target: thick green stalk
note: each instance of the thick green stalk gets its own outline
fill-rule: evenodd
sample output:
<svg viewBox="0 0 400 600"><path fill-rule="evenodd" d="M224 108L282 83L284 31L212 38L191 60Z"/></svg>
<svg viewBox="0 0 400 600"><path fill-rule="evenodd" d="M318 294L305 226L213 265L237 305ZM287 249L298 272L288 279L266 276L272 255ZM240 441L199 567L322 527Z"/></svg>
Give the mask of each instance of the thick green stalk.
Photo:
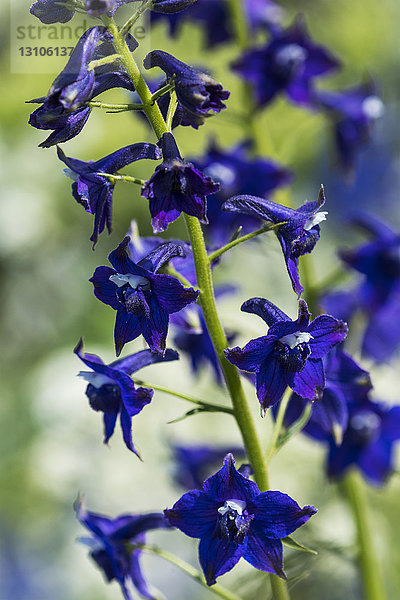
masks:
<svg viewBox="0 0 400 600"><path fill-rule="evenodd" d="M370 516L368 513L368 505L365 493L365 487L359 473L355 471L351 471L345 477L343 483L343 487L348 498L355 522L357 531L358 545L359 553L358 557L363 585L364 595L365 600L386 600L385 588L376 555L374 541L372 534L370 522Z"/></svg>

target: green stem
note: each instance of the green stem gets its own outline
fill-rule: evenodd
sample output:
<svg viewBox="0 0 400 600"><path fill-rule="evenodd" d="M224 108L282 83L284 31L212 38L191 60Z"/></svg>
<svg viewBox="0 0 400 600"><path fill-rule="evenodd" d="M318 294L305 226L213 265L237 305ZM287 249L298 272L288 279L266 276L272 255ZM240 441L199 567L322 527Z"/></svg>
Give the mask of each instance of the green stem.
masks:
<svg viewBox="0 0 400 600"><path fill-rule="evenodd" d="M112 181L119 181L133 183L143 186L146 183L145 180L139 179L131 176L125 175L117 175L99 172L97 175L103 176L111 180Z"/></svg>
<svg viewBox="0 0 400 600"><path fill-rule="evenodd" d="M224 356L224 350L229 346L217 313L213 289L210 264L208 258L200 224L196 218L185 214L185 219L189 233L196 267L197 280L200 290L200 300L207 328L220 362L232 401L235 418L242 435L248 458L254 470L255 479L261 491L269 490L268 474L261 445L257 433L253 417L250 411L238 371ZM144 111L158 139L168 130L157 103L152 104L152 95L136 64L134 59L124 39L120 34L113 19L103 16L103 20L113 37L115 50L120 53L123 64L144 106Z"/></svg>
<svg viewBox="0 0 400 600"><path fill-rule="evenodd" d="M144 110L144 106L140 103L120 104L115 104L105 103L98 101L91 101L86 104L92 108L100 108L109 110L111 112L120 112L136 110Z"/></svg>
<svg viewBox="0 0 400 600"><path fill-rule="evenodd" d="M121 28L120 31L121 36L124 38L131 28L148 8L151 6L152 0L145 0L139 8L126 22Z"/></svg>
<svg viewBox="0 0 400 600"><path fill-rule="evenodd" d="M278 412L274 426L273 435L266 456L266 460L268 464L276 450L277 444L283 424L284 418L290 398L292 391L288 386L280 402Z"/></svg>
<svg viewBox="0 0 400 600"><path fill-rule="evenodd" d="M209 409L214 412L221 412L232 415L233 411L231 408L220 405L199 400L185 394L157 385L152 385L154 384L144 382L140 380L135 380L136 384L145 387L168 394L205 408L205 409Z"/></svg>
<svg viewBox="0 0 400 600"><path fill-rule="evenodd" d="M275 224L270 224L262 227L250 233L236 239L235 239L224 246L213 252L208 256L209 262L211 263L221 256L223 254L236 246L253 238L263 233L267 232L276 228L284 224L286 222L282 222Z"/></svg>
<svg viewBox="0 0 400 600"><path fill-rule="evenodd" d="M209 591L226 600L241 600L237 595L218 584L214 584L213 586L208 586L204 578L200 572L190 564L178 557L166 551L155 546L142 544L134 544L131 548L139 548L144 551L150 552L177 566L177 567L199 583Z"/></svg>
<svg viewBox="0 0 400 600"><path fill-rule="evenodd" d="M97 60L94 60L90 62L88 67L88 71L90 71L100 66L118 61L120 58L119 54L114 54L107 56Z"/></svg>
<svg viewBox="0 0 400 600"><path fill-rule="evenodd" d="M386 598L384 583L380 570L375 550L374 540L372 534L364 483L359 473L355 471L351 471L344 477L343 486L349 501L355 522L357 531L359 554L358 556L362 578L365 600L385 600Z"/></svg>

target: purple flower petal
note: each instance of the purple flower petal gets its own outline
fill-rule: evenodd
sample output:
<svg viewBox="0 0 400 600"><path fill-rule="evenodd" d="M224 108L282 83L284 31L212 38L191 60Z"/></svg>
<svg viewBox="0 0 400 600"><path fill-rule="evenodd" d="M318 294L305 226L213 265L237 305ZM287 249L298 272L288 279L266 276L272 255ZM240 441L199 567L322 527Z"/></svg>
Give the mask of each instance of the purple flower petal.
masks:
<svg viewBox="0 0 400 600"><path fill-rule="evenodd" d="M261 414L264 415L267 408L279 402L288 384L287 381L287 375L284 371L279 363L275 358L263 362L257 375L256 381L257 397L261 405Z"/></svg>
<svg viewBox="0 0 400 600"><path fill-rule="evenodd" d="M125 443L126 447L138 456L138 458L141 458L140 455L134 446L132 438L132 425L131 418L128 413L123 406L120 413L120 422L122 431L123 439Z"/></svg>
<svg viewBox="0 0 400 600"><path fill-rule="evenodd" d="M159 303L163 310L171 314L179 311L188 305L196 301L200 292L191 288L185 288L178 279L168 275L158 275L152 278L152 291L157 297Z"/></svg>
<svg viewBox="0 0 400 600"><path fill-rule="evenodd" d="M347 334L348 330L347 324L328 315L320 315L309 324L307 331L313 336L309 343L311 350L311 357L314 359L319 359L326 355L334 346L343 341Z"/></svg>
<svg viewBox="0 0 400 600"><path fill-rule="evenodd" d="M268 358L272 351L276 340L276 338L271 336L262 336L262 337L252 340L242 349L240 347L236 347L225 350L225 355L227 360L239 368L240 370L252 372L257 372L261 367L261 362Z"/></svg>
<svg viewBox="0 0 400 600"><path fill-rule="evenodd" d="M116 412L110 413L108 412L103 414L104 430L104 444L107 444L114 432L117 418L119 413L117 410Z"/></svg>
<svg viewBox="0 0 400 600"><path fill-rule="evenodd" d="M251 529L257 529L259 535L274 539L282 538L288 536L307 521L313 515L318 511L312 506L306 506L302 508L289 496L278 491L267 491L250 500L247 504L246 510L255 517L251 525Z"/></svg>
<svg viewBox="0 0 400 600"><path fill-rule="evenodd" d="M164 511L165 516L171 525L178 528L190 537L199 538L214 530L217 520L219 503L201 490L193 490L183 495L174 505L172 509L168 509Z"/></svg>
<svg viewBox="0 0 400 600"><path fill-rule="evenodd" d="M100 301L110 306L116 310L123 308L116 295L117 285L110 280L110 276L111 276L116 274L115 270L109 267L101 266L102 267L97 267L93 275L89 280L94 286L94 294Z"/></svg>
<svg viewBox="0 0 400 600"><path fill-rule="evenodd" d="M320 400L322 396L325 385L325 377L322 359L316 359L308 358L308 359L303 369L299 372L295 372L288 377L288 385L300 396L312 400Z"/></svg>
<svg viewBox="0 0 400 600"><path fill-rule="evenodd" d="M109 366L115 369L122 371L127 374L130 375L143 368L152 364L169 361L178 360L179 356L175 350L167 349L165 355L162 356L149 350L144 350L128 356L119 359L109 364Z"/></svg>
<svg viewBox="0 0 400 600"><path fill-rule="evenodd" d="M123 347L126 343L135 339L142 333L140 318L135 315L128 313L123 307L119 310L117 310L116 320L114 332L115 347L117 357L121 352Z"/></svg>
<svg viewBox="0 0 400 600"><path fill-rule="evenodd" d="M252 524L248 533L246 549L243 554L244 559L257 569L270 573L274 573L280 577L286 579L283 569L283 555L282 542L277 539L269 539Z"/></svg>
<svg viewBox="0 0 400 600"><path fill-rule="evenodd" d="M211 535L207 535L201 538L199 546L199 559L208 585L213 585L216 581L216 577L220 576L229 571L234 567L243 555L244 545L239 545L234 542L224 540Z"/></svg>
<svg viewBox="0 0 400 600"><path fill-rule="evenodd" d="M256 297L248 300L242 304L241 309L243 312L255 314L261 317L267 324L269 326L281 321L290 321L289 317L275 305L271 302L263 298Z"/></svg>
<svg viewBox="0 0 400 600"><path fill-rule="evenodd" d="M211 497L214 501L224 503L225 500L229 499L246 500L258 495L260 493L256 483L244 477L238 472L234 466L235 462L231 454L228 454L225 458L223 466L216 474L207 479L204 485L204 492Z"/></svg>

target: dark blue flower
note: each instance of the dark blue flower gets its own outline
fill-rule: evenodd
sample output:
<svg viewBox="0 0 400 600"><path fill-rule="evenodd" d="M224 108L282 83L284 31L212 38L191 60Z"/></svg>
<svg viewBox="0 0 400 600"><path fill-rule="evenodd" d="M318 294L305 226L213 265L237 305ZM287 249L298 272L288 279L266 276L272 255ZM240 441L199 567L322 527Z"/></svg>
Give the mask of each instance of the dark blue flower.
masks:
<svg viewBox="0 0 400 600"><path fill-rule="evenodd" d="M143 63L146 69L157 67L161 68L167 76L167 81L173 80L177 99L185 111L189 112L194 121L198 126L204 123L205 119L211 115L210 111L219 112L227 106L222 102L229 97L230 92L223 89L222 85L217 82L209 75L185 64L166 52L159 50L154 50L146 56Z"/></svg>
<svg viewBox="0 0 400 600"><path fill-rule="evenodd" d="M130 237L126 237L109 256L109 260L114 268L102 266L97 268L93 276L90 280L94 286L94 292L97 298L117 311L114 334L117 357L125 344L142 334L153 352L165 353L166 341L169 322L169 315L179 311L197 299L199 292L191 288L186 288L175 278L168 275L156 274L157 270L172 257L183 254L183 249L181 245L168 242L158 247L136 264L129 258L126 250Z"/></svg>
<svg viewBox="0 0 400 600"><path fill-rule="evenodd" d="M373 122L383 114L384 108L382 100L378 97L376 87L372 80L362 84L339 92L329 91L318 91L316 96L319 106L331 116L333 122L336 145L340 162L345 169L354 169L357 155L360 148L368 142Z"/></svg>
<svg viewBox="0 0 400 600"><path fill-rule="evenodd" d="M78 375L88 382L86 393L92 410L103 412L104 432L104 443L108 443L114 432L116 421L119 414L123 438L127 448L139 456L133 444L131 426L132 417L139 413L145 405L149 404L153 396L153 390L141 387L136 388L130 375L151 364L167 361L178 360L178 353L168 348L164 356L147 350L130 355L106 365L98 356L90 354L83 354L83 343L81 339L74 351L91 371L81 371Z"/></svg>
<svg viewBox="0 0 400 600"><path fill-rule="evenodd" d="M325 375L322 359L333 347L344 339L347 333L347 324L328 315L320 315L309 324L310 315L305 301L300 299L298 319L294 322L282 311L269 301L262 298L251 298L242 305L241 311L257 314L266 322L269 328L267 335L250 341L243 349L237 347L224 351L228 360L242 370L256 373L257 396L261 405L261 414L265 414L266 409L279 401L288 386L300 396L312 400L321 399L325 384Z"/></svg>
<svg viewBox="0 0 400 600"><path fill-rule="evenodd" d="M317 510L312 506L300 507L292 498L278 491L260 492L256 484L239 473L234 466L233 455L228 454L221 469L204 483L203 490L193 490L185 494L174 504L173 508L163 512L171 524L190 537L200 538L199 559L208 585L213 585L218 577L231 570L242 557L256 568L285 578L282 561L282 538L289 535L308 520Z"/></svg>
<svg viewBox="0 0 400 600"><path fill-rule="evenodd" d="M384 362L390 360L400 345L400 258L399 254L400 240L400 235L387 225L371 215L365 214L360 214L353 220L353 224L357 225L371 236L372 240L351 250L343 250L339 252L339 256L347 266L361 274L362 278L356 288L346 291L333 292L323 299L324 306L329 310L337 308L339 314L345 312L348 319L356 312L360 310L367 316L367 324L362 343L362 352L364 356L371 358L377 362Z"/></svg>
<svg viewBox="0 0 400 600"><path fill-rule="evenodd" d="M164 158L163 162L156 168L154 173L142 189L142 195L149 200L149 206L152 219L153 231L157 233L166 229L170 223L177 219L182 212L197 217L202 223L207 223L206 208L206 196L215 192L219 189L219 185L206 176L189 162L184 161L181 157L172 133L165 133L159 142Z"/></svg>
<svg viewBox="0 0 400 600"><path fill-rule="evenodd" d="M274 223L286 222L275 230L283 251L288 273L291 280L293 289L299 296L303 290L299 280L298 267L299 257L312 251L320 236L320 222L326 219L327 212L318 211L325 202L323 186L321 186L317 202L307 202L299 208L295 210L273 202L267 199L244 195L234 197L225 202L222 209L229 212L242 213Z"/></svg>
<svg viewBox="0 0 400 600"><path fill-rule="evenodd" d="M349 415L347 428L344 433L342 443L338 446L334 438L328 439L329 449L327 464L327 472L330 477L339 478L353 465L357 467L370 482L377 485L382 485L394 470L393 443L400 438L400 406L389 407L385 405L373 402L365 395L348 404Z"/></svg>
<svg viewBox="0 0 400 600"><path fill-rule="evenodd" d="M132 84L128 76L122 69L116 70L114 65L105 65L92 69L88 69L91 61L99 59L112 53L111 48L111 36L105 27L99 26L88 29L79 40L66 66L52 84L47 96L29 101L42 105L30 114L29 122L34 128L54 131L39 147L47 147L64 142L78 135L89 117L91 109L86 103L107 90L117 87L133 90ZM137 42L128 34L127 41L131 50L137 48Z"/></svg>
<svg viewBox="0 0 400 600"><path fill-rule="evenodd" d="M95 244L106 225L110 234L112 226L112 199L115 181L104 174L114 174L124 167L138 160L147 159L156 160L161 158L161 152L157 146L149 143L137 143L120 149L105 157L94 162L92 161L86 162L65 156L61 148L57 148L58 156L68 167L67 175L75 180L72 186L72 193L77 202L83 206L88 213L94 215L94 228L90 240Z"/></svg>
<svg viewBox="0 0 400 600"><path fill-rule="evenodd" d="M235 35L231 20L231 16L229 8L225 0L202 0L195 3L183 12L176 14L170 14L164 15L156 13L151 13L152 21L155 21L161 18L167 19L171 35L176 36L182 24L187 21L201 24L203 28L205 47L210 48L221 43L234 39ZM278 5L271 0L246 0L243 6L247 18L251 33L254 34L260 29L264 29L276 24L283 18L284 10Z"/></svg>
<svg viewBox="0 0 400 600"><path fill-rule="evenodd" d="M154 11L165 14L173 14L181 11L187 8L197 0L153 0L150 8Z"/></svg>
<svg viewBox="0 0 400 600"><path fill-rule="evenodd" d="M169 529L170 525L162 514L152 513L137 515L128 514L112 519L103 515L87 511L80 500L75 503L76 515L81 524L88 529L93 537L87 538L81 538L81 542L90 547L89 555L103 573L108 582L115 580L120 586L125 600L133 599L127 585L129 581L140 595L149 600L157 600L159 594L148 584L143 575L140 563L141 548L129 548L130 545L145 544L145 533L150 530L159 529Z"/></svg>
<svg viewBox="0 0 400 600"><path fill-rule="evenodd" d="M304 22L301 18L297 18L292 26L284 30L277 27L272 30L272 38L264 47L247 50L233 65L233 69L252 85L257 103L260 108L275 99L278 94L285 93L295 103L312 107L314 103L314 97L312 85L314 78L327 74L339 66L339 62L331 54L327 49L314 43L309 36Z"/></svg>
<svg viewBox="0 0 400 600"><path fill-rule="evenodd" d="M84 6L89 15L93 17L98 17L106 13L113 13L115 8L116 0L85 0Z"/></svg>
<svg viewBox="0 0 400 600"><path fill-rule="evenodd" d="M175 462L174 471L174 479L177 484L186 490L197 489L201 489L206 478L212 471L212 467L221 462L225 456L230 451L237 456L244 457L245 453L244 448L232 448L204 445L194 445L172 444L173 457Z"/></svg>
<svg viewBox="0 0 400 600"><path fill-rule="evenodd" d="M74 3L69 0L65 0L64 2L56 0L38 0L33 3L30 9L30 13L38 18L43 24L50 24L58 22L61 23L65 23L71 20L75 13L75 8Z"/></svg>
<svg viewBox="0 0 400 600"><path fill-rule="evenodd" d="M363 398L372 387L369 373L363 369L352 359L350 355L344 352L341 347L337 346L323 359L325 371L326 382L322 397L318 402L313 402L310 417L302 432L315 439L325 441L333 438L338 445L342 442L344 432L348 425L349 412L348 408L349 404ZM287 428L300 418L306 406L310 401L303 398L294 393L291 397L284 418L284 424ZM278 413L274 406L273 413Z"/></svg>

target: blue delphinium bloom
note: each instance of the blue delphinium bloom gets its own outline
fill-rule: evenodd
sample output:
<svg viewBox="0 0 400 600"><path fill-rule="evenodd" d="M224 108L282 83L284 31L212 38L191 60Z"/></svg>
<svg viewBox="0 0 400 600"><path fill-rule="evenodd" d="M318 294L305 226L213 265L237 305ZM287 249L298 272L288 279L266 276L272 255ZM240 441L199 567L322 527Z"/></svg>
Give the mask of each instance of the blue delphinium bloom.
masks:
<svg viewBox="0 0 400 600"><path fill-rule="evenodd" d="M206 176L190 163L182 159L172 133L165 133L159 142L164 158L163 162L157 166L154 173L142 189L142 195L149 200L149 206L152 219L153 231L157 233L165 230L171 222L177 219L182 212L197 217L202 223L207 223L206 208L206 196L219 190L219 185Z"/></svg>
<svg viewBox="0 0 400 600"><path fill-rule="evenodd" d="M213 585L218 577L231 570L242 557L256 568L285 578L283 567L281 538L286 537L306 522L317 510L312 506L300 507L292 498L278 491L270 491L261 493L255 483L242 475L236 470L232 455L228 454L221 469L204 482L203 490L193 490L183 495L174 505L172 509L165 510L164 514L171 524L190 537L200 538L199 559L208 585Z"/></svg>
<svg viewBox="0 0 400 600"><path fill-rule="evenodd" d="M212 467L221 462L228 452L244 458L245 452L243 448L229 447L203 445L187 445L174 443L172 446L173 457L175 462L173 475L176 483L186 490L197 489L201 489L205 480L212 472Z"/></svg>
<svg viewBox="0 0 400 600"><path fill-rule="evenodd" d="M109 260L114 268L102 266L97 268L90 280L94 286L94 292L97 298L117 311L114 334L117 357L125 344L142 334L153 352L165 353L166 341L169 322L169 315L179 311L197 299L199 292L191 288L186 288L175 278L168 275L156 274L157 270L172 257L184 253L181 245L168 242L160 246L146 256L137 265L130 259L126 251L130 237L126 237L109 256Z"/></svg>
<svg viewBox="0 0 400 600"><path fill-rule="evenodd" d="M258 157L250 157L248 152L249 144L244 143L227 150L219 148L213 140L209 145L206 154L193 160L196 167L221 185L220 190L209 198L207 211L209 226L205 229L205 233L213 242L221 244L226 243L239 226L243 226L243 233L247 233L260 226L261 220L257 215L250 216L243 213L230 213L222 212L221 207L224 201L234 195L245 194L263 197L278 188L289 184L292 178L292 172L275 162Z"/></svg>
<svg viewBox="0 0 400 600"><path fill-rule="evenodd" d="M195 3L186 10L177 14L169 14L164 15L156 13L151 13L152 21L155 21L161 18L167 18L171 35L176 37L182 24L187 21L198 23L202 25L205 38L205 47L210 48L233 39L235 35L229 8L225 0L202 0ZM254 34L260 29L264 29L274 25L281 21L284 15L284 10L278 5L271 0L246 0L243 6L251 33Z"/></svg>
<svg viewBox="0 0 400 600"><path fill-rule="evenodd" d="M307 202L299 208L295 210L273 202L267 199L244 195L234 197L225 202L222 209L229 212L246 214L275 224L283 222L284 224L275 229L276 234L282 247L288 273L292 283L292 288L299 296L303 290L299 280L298 265L299 257L312 251L320 237L320 228L319 223L326 219L327 211L318 211L325 204L325 198L323 186L321 186L317 202Z"/></svg>
<svg viewBox="0 0 400 600"><path fill-rule="evenodd" d="M371 81L362 84L339 92L331 91L320 91L315 94L319 107L326 111L333 121L334 131L337 150L341 165L348 170L355 168L357 154L360 148L367 143L370 138L372 123L384 113L384 104L377 94L376 85Z"/></svg>
<svg viewBox="0 0 400 600"><path fill-rule="evenodd" d="M56 0L38 0L33 3L30 9L30 13L38 18L43 24L50 24L58 22L61 23L65 23L71 20L75 13L75 7L73 2L66 0L64 2Z"/></svg>
<svg viewBox="0 0 400 600"><path fill-rule="evenodd" d="M173 78L177 99L184 110L189 112L198 126L204 123L205 119L211 115L210 111L219 112L227 106L222 102L229 97L230 92L226 90L208 74L187 65L168 53L160 50L154 50L146 56L143 63L146 69L150 69L154 67L158 67L163 70L167 77L167 82Z"/></svg>
<svg viewBox="0 0 400 600"><path fill-rule="evenodd" d="M115 181L103 174L114 174L124 167L138 160L147 159L156 160L162 158L162 153L158 147L149 143L137 143L122 148L99 160L86 162L65 156L61 148L57 147L58 157L68 166L67 175L74 179L72 186L72 192L76 201L83 206L86 211L94 216L94 228L90 239L94 246L106 225L110 234L112 227L112 199Z"/></svg>
<svg viewBox="0 0 400 600"><path fill-rule="evenodd" d="M339 316L346 312L346 318L350 318L356 312L361 310L367 318L367 326L363 335L362 348L363 355L379 363L390 360L398 349L400 345L400 234L374 216L366 214L359 214L352 222L363 229L373 239L353 249L339 251L339 256L347 266L361 274L362 278L360 283L353 289L330 293L323 300L324 307L329 310L337 309Z"/></svg>
<svg viewBox="0 0 400 600"><path fill-rule="evenodd" d="M342 443L344 432L348 428L349 417L348 405L364 397L371 390L372 386L369 373L360 367L341 347L337 346L323 359L325 372L326 382L322 397L318 402L313 402L310 417L302 432L318 440L334 439L338 446ZM300 418L306 406L310 401L293 393L289 401L284 418L284 426L289 427ZM273 413L277 414L276 404L273 408Z"/></svg>
<svg viewBox="0 0 400 600"><path fill-rule="evenodd" d="M312 400L319 400L322 396L325 385L325 375L322 359L333 347L344 339L347 333L347 324L328 315L321 315L309 323L310 315L305 300L299 300L298 320L293 321L275 305L262 298L251 298L240 307L242 311L258 315L266 322L269 328L267 335L250 341L243 349L236 347L225 351L226 358L233 364L242 370L256 373L256 382L257 396L261 405L261 415L265 414L266 409L279 401L288 386L300 396Z"/></svg>
<svg viewBox="0 0 400 600"><path fill-rule="evenodd" d="M163 515L159 513L152 513L136 515L128 514L112 519L103 515L87 511L79 499L75 505L76 515L81 524L88 529L93 537L83 538L79 540L90 548L89 555L103 573L108 582L117 581L120 587L125 600L133 600L128 587L129 581L140 595L149 600L157 600L159 593L150 586L144 577L140 563L141 548L130 549L128 545L145 544L145 532L156 529L169 529L170 525Z"/></svg>
<svg viewBox="0 0 400 600"><path fill-rule="evenodd" d="M83 343L81 339L73 351L91 371L81 371L78 375L88 382L86 393L92 410L103 412L104 432L104 441L106 445L114 432L116 421L119 414L123 438L127 448L139 456L133 444L131 426L132 417L139 413L145 405L149 404L153 396L153 390L148 388L136 388L130 375L149 365L161 362L179 359L178 353L170 349L166 350L165 355L154 353L147 349L115 361L106 366L98 356L91 354L83 354Z"/></svg>
<svg viewBox="0 0 400 600"><path fill-rule="evenodd" d="M98 26L89 29L84 33L78 42L66 66L52 84L47 96L29 101L42 105L30 114L29 124L38 129L54 131L40 146L46 148L56 144L64 142L78 135L88 120L91 109L86 103L107 90L117 87L133 90L132 82L120 66L118 70L112 65L103 65L93 69L88 69L91 61L99 59L112 53L110 43L111 37L106 27ZM129 33L126 38L131 51L137 47L137 43Z"/></svg>
<svg viewBox="0 0 400 600"><path fill-rule="evenodd" d="M314 103L314 97L312 85L315 78L326 74L339 67L339 62L327 49L314 43L309 36L304 22L301 18L297 18L292 26L284 30L277 27L273 29L271 39L264 47L247 50L233 65L233 69L253 86L255 98L259 107L266 105L276 98L278 94L286 93L290 99L297 104L313 107Z"/></svg>

